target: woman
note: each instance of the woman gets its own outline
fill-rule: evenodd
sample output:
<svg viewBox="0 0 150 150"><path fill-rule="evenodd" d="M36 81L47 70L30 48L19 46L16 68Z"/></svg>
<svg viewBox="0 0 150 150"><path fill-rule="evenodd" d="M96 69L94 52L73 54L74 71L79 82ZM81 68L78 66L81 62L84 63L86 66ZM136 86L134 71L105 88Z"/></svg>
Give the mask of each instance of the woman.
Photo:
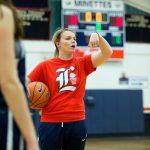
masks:
<svg viewBox="0 0 150 150"><path fill-rule="evenodd" d="M60 29L55 33L53 37L53 41L56 47L55 58L45 61L39 64L28 76L28 83L35 81L39 81L43 82L48 85L50 90L51 96L49 103L42 110L41 123L39 129L39 142L41 150L84 150L86 138L85 112L83 99L85 91L86 77L91 73L100 65L104 62L110 57L112 53L112 49L103 37L97 33L92 33L90 37L89 46L92 48L100 45L100 49L98 52L79 58L74 58L73 54L76 46L76 39L75 35L72 30L66 29Z"/></svg>
<svg viewBox="0 0 150 150"><path fill-rule="evenodd" d="M35 131L30 115L26 101L26 98L23 89L23 87L20 82L17 73L16 65L20 65L20 60L24 57L23 53L22 53L18 51L15 53L14 46L15 48L15 40L19 40L22 34L22 28L20 24L19 18L18 18L15 10L12 4L9 0L0 0L0 149L3 150L19 150L24 149L24 143L21 139L22 135L25 140L26 146L26 150L39 150L38 144L37 143ZM16 54L18 64L16 64L16 61L15 56ZM14 116L14 121L13 119ZM22 134L19 133L21 132Z"/></svg>

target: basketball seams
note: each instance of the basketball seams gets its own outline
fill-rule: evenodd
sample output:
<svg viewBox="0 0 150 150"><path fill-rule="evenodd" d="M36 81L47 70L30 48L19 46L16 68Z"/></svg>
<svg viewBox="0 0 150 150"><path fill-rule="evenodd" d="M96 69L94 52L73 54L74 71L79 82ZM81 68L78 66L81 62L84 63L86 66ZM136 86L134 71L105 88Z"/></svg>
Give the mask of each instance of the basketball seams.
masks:
<svg viewBox="0 0 150 150"><path fill-rule="evenodd" d="M35 103L41 98L45 91L47 87L45 87L43 91L39 97L32 103L31 104L33 105Z"/></svg>
<svg viewBox="0 0 150 150"><path fill-rule="evenodd" d="M48 101L46 100L42 102L35 105L33 106L36 107L37 107L37 106L42 104ZM42 108L44 106L40 107L38 108ZM45 106L47 104L43 105Z"/></svg>
<svg viewBox="0 0 150 150"><path fill-rule="evenodd" d="M38 83L37 81L34 86L33 95L31 100L35 99L34 98L34 95L35 89Z"/></svg>

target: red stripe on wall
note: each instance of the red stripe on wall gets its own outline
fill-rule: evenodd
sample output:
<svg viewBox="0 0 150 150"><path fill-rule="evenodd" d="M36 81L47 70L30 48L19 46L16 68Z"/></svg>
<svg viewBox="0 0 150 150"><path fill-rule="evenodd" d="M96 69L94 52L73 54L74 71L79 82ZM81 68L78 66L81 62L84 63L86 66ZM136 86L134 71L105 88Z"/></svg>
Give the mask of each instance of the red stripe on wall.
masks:
<svg viewBox="0 0 150 150"><path fill-rule="evenodd" d="M124 50L114 50L113 48L113 53L111 57L111 58L118 59L123 59L124 57Z"/></svg>
<svg viewBox="0 0 150 150"><path fill-rule="evenodd" d="M143 109L145 110L150 110L150 107L146 107L146 108Z"/></svg>

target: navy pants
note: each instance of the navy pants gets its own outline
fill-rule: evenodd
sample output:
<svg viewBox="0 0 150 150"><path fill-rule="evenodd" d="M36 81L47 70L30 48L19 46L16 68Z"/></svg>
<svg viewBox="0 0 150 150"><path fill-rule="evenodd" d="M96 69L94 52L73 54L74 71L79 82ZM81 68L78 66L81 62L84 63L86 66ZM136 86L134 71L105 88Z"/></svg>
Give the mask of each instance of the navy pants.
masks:
<svg viewBox="0 0 150 150"><path fill-rule="evenodd" d="M12 113L6 108L8 107L3 107L1 104L0 109L0 150L24 150L25 148L25 146L24 141L16 124L13 119Z"/></svg>
<svg viewBox="0 0 150 150"><path fill-rule="evenodd" d="M71 122L57 123L50 123L44 122L40 123L39 130L39 143L41 150L84 150L87 134L85 122L84 120L80 121Z"/></svg>

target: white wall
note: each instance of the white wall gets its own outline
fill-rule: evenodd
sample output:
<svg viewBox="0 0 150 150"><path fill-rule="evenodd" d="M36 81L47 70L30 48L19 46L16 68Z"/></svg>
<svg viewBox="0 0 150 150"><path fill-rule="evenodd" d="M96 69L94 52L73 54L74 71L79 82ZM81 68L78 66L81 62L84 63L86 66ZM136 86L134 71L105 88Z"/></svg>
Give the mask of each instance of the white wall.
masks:
<svg viewBox="0 0 150 150"><path fill-rule="evenodd" d="M110 61L104 64L100 67L99 67L95 73L90 76L89 77L87 81L87 88L92 89L90 88L99 89L133 89L142 88L143 90L143 99L144 97L143 106L145 108L150 108L150 82L147 81L150 81L150 44L127 43L126 42L125 48L125 58L121 61ZM124 71L129 78L135 77L140 78L146 78L147 83L146 86L136 86L124 85L120 85L118 81L119 78Z"/></svg>
<svg viewBox="0 0 150 150"><path fill-rule="evenodd" d="M150 44L128 43L126 43L125 48L125 57L123 60L115 61L109 61L98 68L97 67L97 71L92 74L88 77L87 84L87 89L131 89L142 88L143 90L143 107L146 108L150 108L150 81L150 69ZM55 50L53 43L48 41L23 41L24 46L26 50L26 68L28 74L41 60L47 59L53 56L54 48ZM146 79L143 85L137 86L129 85L131 84L125 85L120 85L118 81L118 80L123 72L126 73L127 77L130 79L134 77L136 77L138 83L138 80L142 78ZM144 111L147 112L149 111Z"/></svg>
<svg viewBox="0 0 150 150"><path fill-rule="evenodd" d="M26 52L26 73L28 74L37 64L43 60L51 58L53 55L53 54L55 47L52 42L48 41L29 41L25 40L22 42Z"/></svg>

